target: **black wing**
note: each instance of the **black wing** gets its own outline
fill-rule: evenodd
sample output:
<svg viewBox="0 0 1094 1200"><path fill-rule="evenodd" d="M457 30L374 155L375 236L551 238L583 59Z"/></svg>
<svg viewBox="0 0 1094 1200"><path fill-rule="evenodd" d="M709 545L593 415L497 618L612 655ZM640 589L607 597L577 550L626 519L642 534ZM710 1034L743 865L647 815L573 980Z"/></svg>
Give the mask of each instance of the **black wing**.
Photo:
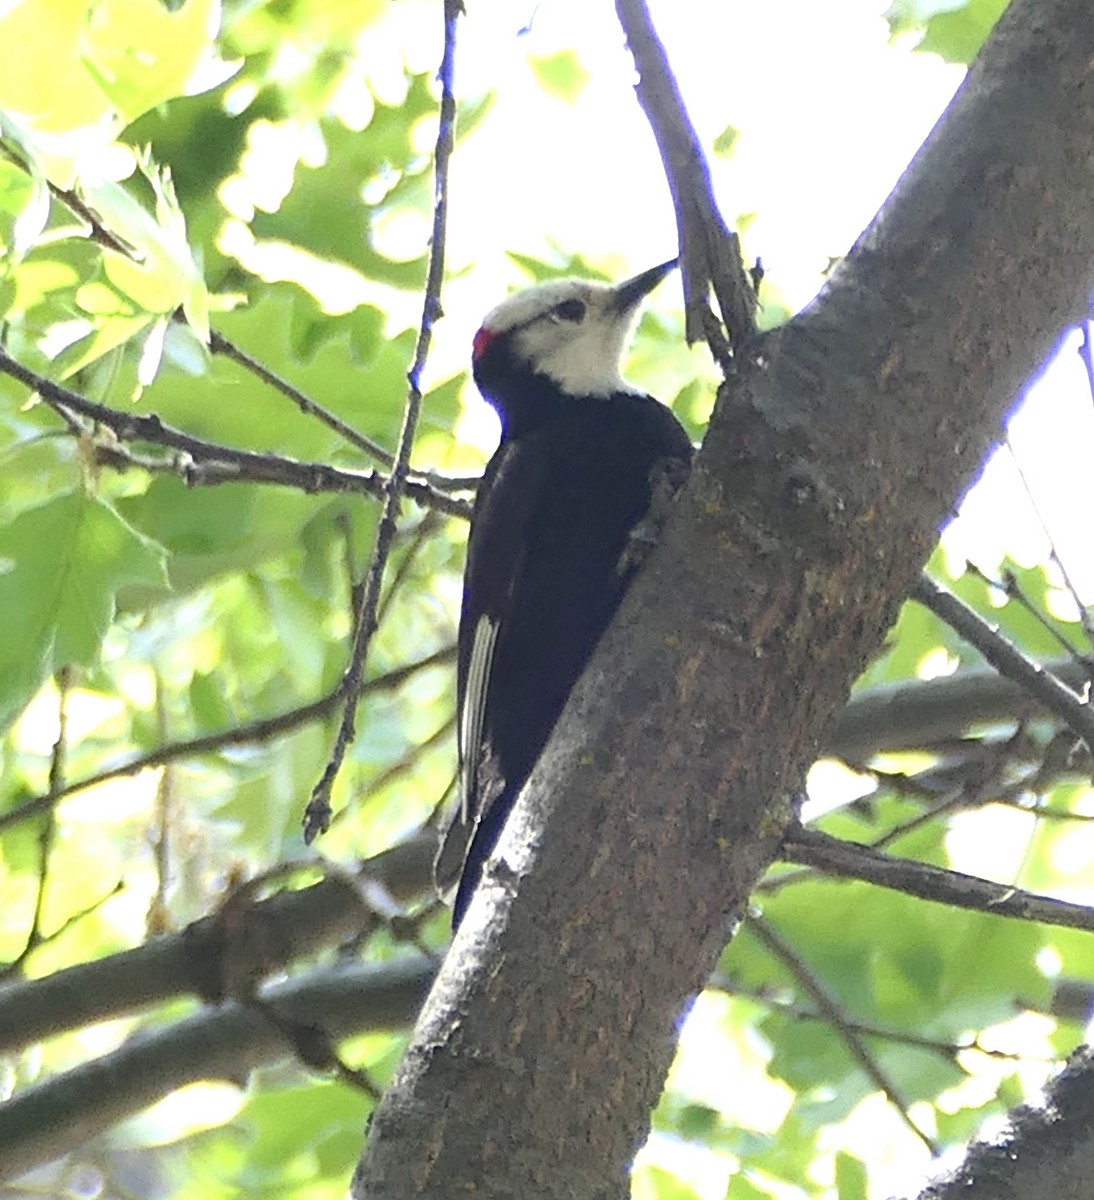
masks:
<svg viewBox="0 0 1094 1200"><path fill-rule="evenodd" d="M503 442L488 464L476 497L468 546L458 643L457 682L458 807L446 832L435 865L437 887L450 900L466 869L466 859L483 811L505 784L496 764L490 762L488 708L493 662L505 617L521 596L530 524L539 488L536 455L520 442Z"/></svg>
<svg viewBox="0 0 1094 1200"><path fill-rule="evenodd" d="M566 701L657 530L651 530L651 504L675 493L691 455L690 441L670 411L649 397L623 395L587 401L516 439L504 442L489 465L477 499L469 545L458 655L460 805L437 862L438 885L449 892L463 868L453 914L457 924L510 809L539 756Z"/></svg>

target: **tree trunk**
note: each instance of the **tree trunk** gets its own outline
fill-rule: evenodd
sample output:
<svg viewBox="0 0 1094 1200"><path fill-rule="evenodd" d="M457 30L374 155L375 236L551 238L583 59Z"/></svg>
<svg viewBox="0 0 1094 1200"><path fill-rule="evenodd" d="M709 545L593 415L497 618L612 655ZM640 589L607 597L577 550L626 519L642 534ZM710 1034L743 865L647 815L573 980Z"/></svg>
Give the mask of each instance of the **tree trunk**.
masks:
<svg viewBox="0 0 1094 1200"><path fill-rule="evenodd" d="M921 1191L918 1200L1063 1200L1090 1200L1094 1175L1094 1059L1089 1048L1075 1052L1064 1071L1051 1084L1040 1107L1021 1107L1010 1114L1008 1127L991 1142L974 1143L961 1167Z"/></svg>
<svg viewBox="0 0 1094 1200"><path fill-rule="evenodd" d="M1088 0L1014 0L948 111L821 297L800 316L740 354L670 527L585 674L524 794L418 1023L410 1048L375 1117L354 1188L357 1197L602 1198L626 1196L628 1165L646 1135L686 1004L707 978L756 882L776 853L804 773L854 680L877 649L956 501L973 479L1020 389L1066 326L1084 316L1094 276L1094 28Z"/></svg>

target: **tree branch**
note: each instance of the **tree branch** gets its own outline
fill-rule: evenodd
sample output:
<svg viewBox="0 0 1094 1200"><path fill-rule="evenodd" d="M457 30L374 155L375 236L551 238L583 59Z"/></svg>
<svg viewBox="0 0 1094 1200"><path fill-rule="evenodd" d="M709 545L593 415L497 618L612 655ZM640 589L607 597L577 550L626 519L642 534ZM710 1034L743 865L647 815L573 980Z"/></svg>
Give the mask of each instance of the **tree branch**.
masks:
<svg viewBox="0 0 1094 1200"><path fill-rule="evenodd" d="M0 347L0 371L28 386L67 421L74 412L110 429L121 442L137 441L166 447L180 452L168 465L188 486L206 486L229 482L267 483L295 488L311 495L322 492L355 493L379 497L385 494L386 478L375 470L349 471L321 463L306 463L281 456L240 450L194 437L163 423L158 416L123 412L87 399L23 366ZM407 480L406 494L424 507L467 518L470 506L421 481ZM102 453L109 457L110 447L102 447Z"/></svg>
<svg viewBox="0 0 1094 1200"><path fill-rule="evenodd" d="M434 323L443 315L440 300L444 271L448 201L448 171L454 140L456 107L453 83L457 18L462 10L462 0L444 0L444 50L438 75L441 85L441 100L434 156L434 215L422 315L414 358L408 372L409 390L391 472L387 480L375 541L354 625L354 643L342 687L345 703L341 723L324 773L314 787L303 817L304 839L307 844L328 828L331 816L330 794L355 731L356 707L364 675L369 645L378 625L377 616L384 574L396 531L401 498L408 485L409 462L422 404L421 377L430 348Z"/></svg>
<svg viewBox="0 0 1094 1200"><path fill-rule="evenodd" d="M376 442L362 434L332 412L260 362L247 354L218 331L210 330L210 348L214 354L219 354L235 362L294 403L303 414L314 417L338 434L349 443L386 467L391 468L393 461L392 455Z"/></svg>
<svg viewBox="0 0 1094 1200"><path fill-rule="evenodd" d="M1007 1128L990 1140L974 1143L961 1167L930 1185L919 1194L919 1200L1010 1200L1013 1196L1028 1200L1082 1200L1090 1194L1090 1183L1094 1173L1094 1058L1086 1046L1073 1055L1064 1071L1046 1088L1043 1105L1018 1107L1010 1113Z"/></svg>
<svg viewBox="0 0 1094 1200"><path fill-rule="evenodd" d="M153 1104L176 1089L197 1081L221 1080L243 1086L254 1067L287 1059L295 1048L262 1014L233 1001L214 1008L205 1008L161 1031L151 1032L122 1044L118 1049L28 1089L0 1105L0 1178L9 1181L38 1165L73 1150L138 1109ZM326 968L311 973L305 978L264 988L260 997L288 1020L320 1027L334 1040L365 1031L397 1029L411 1020L435 971L429 960L416 956L379 965Z"/></svg>
<svg viewBox="0 0 1094 1200"><path fill-rule="evenodd" d="M255 979L280 973L302 958L351 938L361 938L380 924L382 918L360 901L374 883L400 902L419 897L431 887L431 866L436 837L428 831L364 862L351 881L334 874L307 888L282 892L233 911L228 932L218 912L194 922L179 933L162 935L136 948L0 989L0 1053L10 1054L46 1038L181 997L214 995L224 991L223 966L227 949L234 977Z"/></svg>
<svg viewBox="0 0 1094 1200"><path fill-rule="evenodd" d="M1007 639L956 596L922 575L913 590L912 597L935 613L972 645L1002 674L1012 679L1062 720L1085 741L1089 750L1094 754L1094 713L1089 704L1036 663L1025 656Z"/></svg>
<svg viewBox="0 0 1094 1200"><path fill-rule="evenodd" d="M333 710L341 696L341 683L325 696L282 713L238 725L226 730L164 745L29 800L0 815L0 832L46 812L63 798L113 779L130 776L148 768L234 746L264 741L326 715ZM447 646L418 661L401 666L367 681L362 688L363 694L396 688L420 671L434 666L450 664L455 658L455 646Z"/></svg>
<svg viewBox="0 0 1094 1200"><path fill-rule="evenodd" d="M816 1005L821 1019L828 1024L844 1044L851 1057L897 1112L906 1126L926 1147L932 1155L937 1155L938 1149L932 1140L911 1118L909 1104L867 1047L853 1021L848 1018L840 1004L824 985L809 965L767 919L750 917L749 927L770 954L784 966Z"/></svg>
<svg viewBox="0 0 1094 1200"><path fill-rule="evenodd" d="M716 203L703 149L692 126L666 54L654 28L644 0L616 0L616 10L639 74L635 91L656 139L676 214L686 316L686 338L690 344L705 338L716 361L725 369L731 353L755 335L756 294L742 261L738 235L727 227ZM713 285L728 336L728 342L709 308L708 292Z"/></svg>
<svg viewBox="0 0 1094 1200"><path fill-rule="evenodd" d="M834 876L858 879L930 901L1048 925L1094 931L1094 908L1027 892L1012 885L997 883L951 870L889 856L871 848L843 841L817 831L802 828L790 831L784 841L780 856L788 861L810 866Z"/></svg>
<svg viewBox="0 0 1094 1200"><path fill-rule="evenodd" d="M941 742L951 743L955 735L977 726L1022 720L1046 711L1042 703L1028 693L1021 684L990 669L969 668L951 676L881 685L858 692L844 707L824 743L824 751L859 764L881 751L930 747ZM1081 688L1086 678L1086 668L1069 659L1058 659L1038 664L1041 671L1060 680L1067 688Z"/></svg>

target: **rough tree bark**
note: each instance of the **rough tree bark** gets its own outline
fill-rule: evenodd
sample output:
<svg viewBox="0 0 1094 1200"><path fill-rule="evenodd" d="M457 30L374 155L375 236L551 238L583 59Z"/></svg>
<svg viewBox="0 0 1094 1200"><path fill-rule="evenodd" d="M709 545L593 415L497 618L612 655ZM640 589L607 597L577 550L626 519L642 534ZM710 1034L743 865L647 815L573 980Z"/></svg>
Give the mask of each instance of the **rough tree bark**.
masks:
<svg viewBox="0 0 1094 1200"><path fill-rule="evenodd" d="M920 1192L919 1200L1089 1200L1094 1178L1094 1057L1088 1047L1074 1053L1065 1070L1052 1081L1040 1106L1021 1107L1011 1113L1008 1127L993 1142L973 1143L962 1166Z"/></svg>
<svg viewBox="0 0 1094 1200"><path fill-rule="evenodd" d="M1088 0L1014 0L952 105L821 297L799 316L739 357L669 530L584 676L506 832L489 883L481 889L438 978L396 1079L377 1112L354 1187L357 1200L420 1197L620 1198L671 1058L679 1015L709 973L754 885L778 849L802 775L853 680L876 650L957 498L973 479L1018 392L1066 327L1085 315L1094 275L1094 28Z"/></svg>

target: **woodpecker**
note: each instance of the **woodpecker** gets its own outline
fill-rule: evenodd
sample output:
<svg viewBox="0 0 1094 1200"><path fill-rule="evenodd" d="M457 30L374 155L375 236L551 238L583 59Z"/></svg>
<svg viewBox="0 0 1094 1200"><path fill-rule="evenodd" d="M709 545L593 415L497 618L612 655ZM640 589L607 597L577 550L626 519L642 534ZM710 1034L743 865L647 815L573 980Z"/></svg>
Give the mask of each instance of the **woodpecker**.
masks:
<svg viewBox="0 0 1094 1200"><path fill-rule="evenodd" d="M473 378L501 419L501 440L484 473L474 504L465 571L457 660L459 803L437 858L436 877L441 894L454 895L453 926L459 924L507 816L546 743L570 693L651 545L657 540L670 502L688 473L693 449L685 430L667 407L624 381L619 361L643 299L676 264L674 259L613 287L574 278L550 281L512 295L488 314L473 341Z"/></svg>

